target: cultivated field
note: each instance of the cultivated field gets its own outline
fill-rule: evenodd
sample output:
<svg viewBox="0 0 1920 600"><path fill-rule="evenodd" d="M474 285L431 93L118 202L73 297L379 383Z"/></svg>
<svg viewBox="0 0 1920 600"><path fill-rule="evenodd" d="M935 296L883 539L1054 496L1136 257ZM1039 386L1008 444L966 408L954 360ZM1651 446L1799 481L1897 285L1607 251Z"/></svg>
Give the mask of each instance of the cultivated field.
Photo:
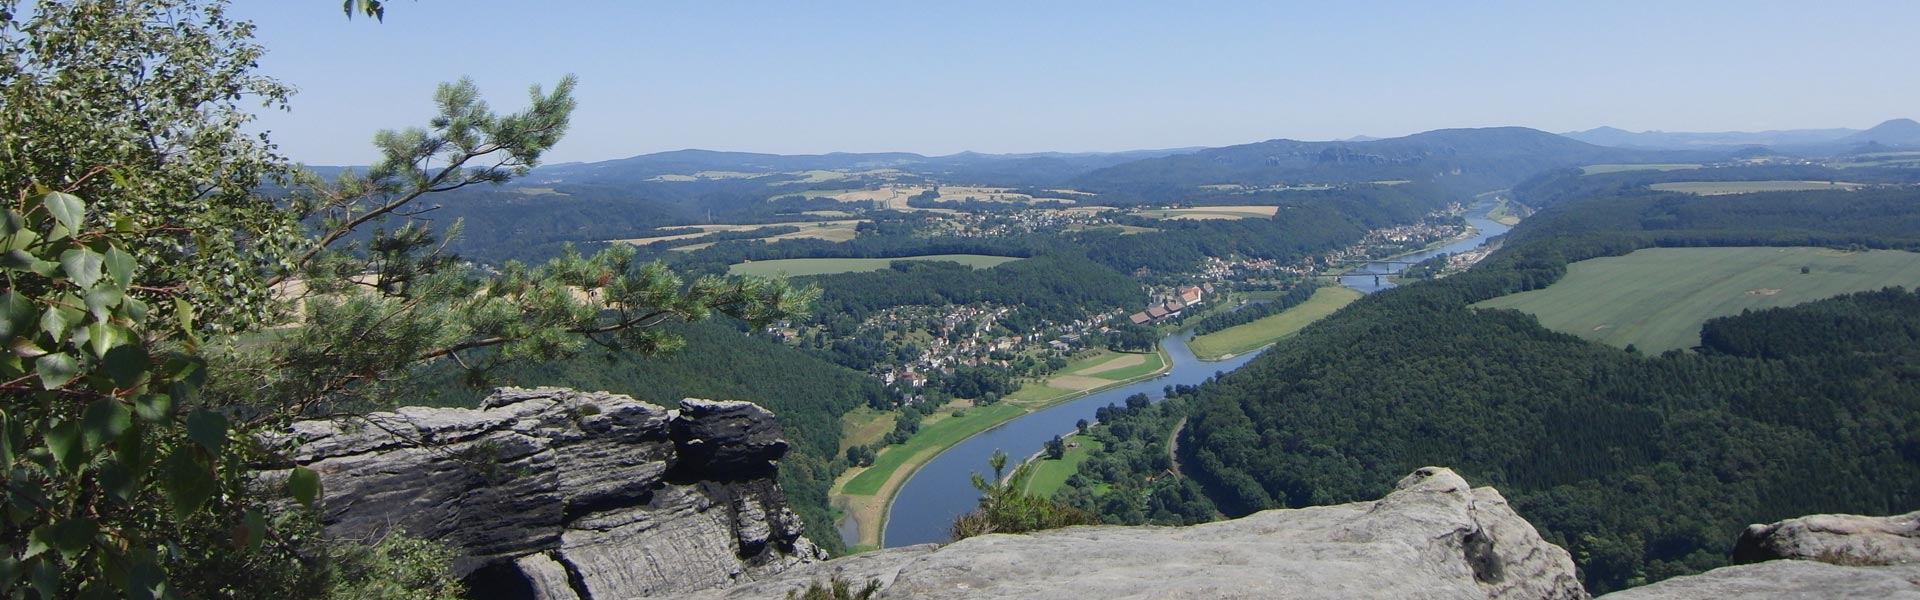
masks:
<svg viewBox="0 0 1920 600"><path fill-rule="evenodd" d="M1278 206L1243 205L1227 205L1172 209L1159 209L1139 211L1133 214L1143 217L1161 219L1181 219L1204 220L1260 218L1271 218L1278 212Z"/></svg>
<svg viewBox="0 0 1920 600"><path fill-rule="evenodd" d="M1633 345L1646 354L1698 345L1700 326L1709 318L1737 314L1742 310L1794 305L1845 293L1877 289L1888 286L1920 287L1920 254L1901 251L1844 252L1820 248L1747 248L1661 248L1640 250L1625 256L1594 259L1571 264L1565 277L1545 289L1504 296L1473 305L1482 308L1512 308L1535 315L1545 327L1618 347Z"/></svg>
<svg viewBox="0 0 1920 600"><path fill-rule="evenodd" d="M1027 383L1006 398L1012 402L1041 403L1112 386L1117 383L1157 373L1166 369L1165 359L1157 352L1142 354L1102 351L1074 360L1042 382Z"/></svg>
<svg viewBox="0 0 1920 600"><path fill-rule="evenodd" d="M736 264L729 268L729 274L767 277L816 275L864 271L876 271L886 269L895 261L944 261L957 262L976 268L988 268L1019 259L1014 257L966 254L945 254L890 258L812 258L759 261Z"/></svg>
<svg viewBox="0 0 1920 600"><path fill-rule="evenodd" d="M1688 170L1702 168L1701 164L1681 163L1669 163L1665 164L1599 164L1582 167L1584 173L1589 175L1596 174L1646 170L1663 171Z"/></svg>
<svg viewBox="0 0 1920 600"><path fill-rule="evenodd" d="M1361 292L1342 287L1325 287L1317 290L1309 300L1275 315L1194 338L1189 344L1195 355L1206 361L1252 351L1290 336L1312 323L1335 312L1363 296Z"/></svg>
<svg viewBox="0 0 1920 600"><path fill-rule="evenodd" d="M1865 186L1863 184L1843 182L1805 181L1729 181L1725 182L1700 181L1696 182L1675 182L1651 184L1651 188L1657 190L1689 193L1699 195L1718 195L1782 191L1806 191L1839 189L1848 190Z"/></svg>
<svg viewBox="0 0 1920 600"><path fill-rule="evenodd" d="M612 240L635 245L645 245L657 242L696 238L718 232L747 231L769 227L786 226L799 227L800 231L775 235L761 239L772 241L795 239L819 239L836 242L848 241L857 236L857 225L868 221L862 218L851 220L813 221L734 225L694 225L682 227L661 228L660 231L673 232L668 235Z"/></svg>

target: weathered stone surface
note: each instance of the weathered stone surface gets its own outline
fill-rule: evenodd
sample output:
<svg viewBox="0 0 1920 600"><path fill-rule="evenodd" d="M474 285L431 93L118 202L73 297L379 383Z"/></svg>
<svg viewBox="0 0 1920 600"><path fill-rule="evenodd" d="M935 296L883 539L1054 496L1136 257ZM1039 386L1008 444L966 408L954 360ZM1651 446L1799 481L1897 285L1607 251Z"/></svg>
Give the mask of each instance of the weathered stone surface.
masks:
<svg viewBox="0 0 1920 600"><path fill-rule="evenodd" d="M1396 490L1377 502L1263 512L1242 519L1180 528L1089 526L1019 535L991 535L967 539L944 547L920 546L890 550L796 568L779 577L688 596L692 598L777 598L833 577L858 584L874 579L883 585L879 598L953 599L992 598L1300 598L1559 599L1586 598L1567 552L1546 542L1491 488L1472 489L1449 469L1425 468L1401 481Z"/></svg>
<svg viewBox="0 0 1920 600"><path fill-rule="evenodd" d="M1657 600L1691 598L1901 598L1920 599L1920 512L1894 516L1816 515L1750 526L1738 537L1732 557L1736 563L1753 563L1717 569L1698 575L1678 577L1603 596L1607 600Z"/></svg>
<svg viewBox="0 0 1920 600"><path fill-rule="evenodd" d="M1778 560L1754 564L1719 568L1700 575L1677 577L1647 585L1601 596L1599 600L1683 600L1723 598L1797 600L1861 599L1920 600L1920 565L1879 566L1873 567L1843 566L1803 560Z"/></svg>
<svg viewBox="0 0 1920 600"><path fill-rule="evenodd" d="M476 583L475 594L488 597L617 598L669 595L769 576L824 557L817 547L801 535L801 524L772 478L774 463L788 447L772 414L750 403L685 400L677 412L614 394L544 388L499 390L478 409L405 408L352 420L299 422L291 433L299 443L292 460L320 472L326 494L322 515L329 534L348 539L372 539L394 529L449 544L462 552L455 567Z"/></svg>
<svg viewBox="0 0 1920 600"><path fill-rule="evenodd" d="M1850 515L1816 515L1787 520L1771 524L1754 524L1743 531L1735 544L1733 560L1737 565L1780 559L1813 560L1840 565L1864 566L1920 563L1920 510L1909 514L1881 517Z"/></svg>

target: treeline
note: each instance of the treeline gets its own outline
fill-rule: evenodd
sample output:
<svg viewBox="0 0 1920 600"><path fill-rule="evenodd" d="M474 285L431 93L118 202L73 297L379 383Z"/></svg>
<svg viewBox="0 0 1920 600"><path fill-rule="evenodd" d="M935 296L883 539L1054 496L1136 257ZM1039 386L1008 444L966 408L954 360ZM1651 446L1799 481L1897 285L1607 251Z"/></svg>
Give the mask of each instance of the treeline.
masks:
<svg viewBox="0 0 1920 600"><path fill-rule="evenodd" d="M623 354L536 363L516 362L486 374L490 385L555 386L620 393L672 408L685 397L751 401L775 412L793 446L780 465L779 480L815 542L835 553L844 552L828 505L827 491L845 464L837 460L841 433L840 416L862 405L888 405L886 391L872 378L746 333L724 323L706 322L666 326L687 340L683 350L648 358ZM444 361L413 378L403 396L409 404L472 407L489 391L462 383L469 373ZM483 360L485 356L472 356L469 361Z"/></svg>
<svg viewBox="0 0 1920 600"><path fill-rule="evenodd" d="M1281 296L1269 302L1250 304L1232 311L1211 315L1197 322L1193 328L1195 335L1203 335L1254 321L1283 312L1310 299L1319 286L1309 283L1296 286Z"/></svg>
<svg viewBox="0 0 1920 600"><path fill-rule="evenodd" d="M1643 357L1548 330L1523 312L1467 309L1472 302L1551 284L1575 261L1660 245L1795 245L1807 243L1920 248L1920 195L1911 190L1746 194L1733 199L1630 191L1555 205L1515 229L1506 247L1468 273L1371 295L1197 392L1181 445L1193 460L1185 466L1229 516L1272 507L1327 504L1378 498L1402 475L1427 464L1455 467L1476 484L1499 486L1524 516L1576 556L1590 590L1602 592L1723 565L1734 533L1746 524L1816 513L1898 514L1920 505L1920 378L1913 377L1920 319L1912 292L1888 291L1716 320L1705 328L1706 350Z"/></svg>

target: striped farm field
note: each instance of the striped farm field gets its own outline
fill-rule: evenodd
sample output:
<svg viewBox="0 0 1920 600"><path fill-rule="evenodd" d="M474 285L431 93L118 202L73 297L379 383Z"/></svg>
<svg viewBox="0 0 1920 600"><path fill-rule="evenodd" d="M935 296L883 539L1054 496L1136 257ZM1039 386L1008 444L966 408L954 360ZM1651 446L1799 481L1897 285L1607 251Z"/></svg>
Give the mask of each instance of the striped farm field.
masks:
<svg viewBox="0 0 1920 600"><path fill-rule="evenodd" d="M1021 259L1017 257L969 254L942 254L887 258L810 258L773 260L738 263L729 267L729 274L767 277L788 276L792 277L866 271L877 271L887 269L895 261L940 261L957 262L977 269L988 268Z"/></svg>
<svg viewBox="0 0 1920 600"><path fill-rule="evenodd" d="M1479 308L1510 308L1533 314L1548 328L1621 348L1632 345L1646 354L1698 346L1701 325L1710 318L1739 314L1743 310L1788 306L1852 292L1875 290L1889 286L1920 287L1920 253L1886 250L1846 252L1823 248L1738 247L1734 248L1660 248L1640 250L1624 256L1593 259L1570 264L1566 276L1546 288L1499 297L1473 305Z"/></svg>
<svg viewBox="0 0 1920 600"><path fill-rule="evenodd" d="M1654 190L1681 192L1699 195L1719 195L1784 191L1808 191L1864 188L1863 184L1843 182L1773 180L1775 181L1700 181L1657 183L1650 186Z"/></svg>

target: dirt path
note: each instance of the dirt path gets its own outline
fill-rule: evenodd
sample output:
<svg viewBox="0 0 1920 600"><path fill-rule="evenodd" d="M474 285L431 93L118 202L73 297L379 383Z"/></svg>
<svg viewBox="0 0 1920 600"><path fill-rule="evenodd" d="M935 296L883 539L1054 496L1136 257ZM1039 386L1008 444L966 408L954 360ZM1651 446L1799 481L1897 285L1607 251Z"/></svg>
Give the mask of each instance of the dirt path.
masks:
<svg viewBox="0 0 1920 600"><path fill-rule="evenodd" d="M1175 426L1169 439L1168 448L1171 469L1175 476L1183 478L1185 477L1178 458L1179 444L1178 439L1187 422L1187 417L1182 417Z"/></svg>

